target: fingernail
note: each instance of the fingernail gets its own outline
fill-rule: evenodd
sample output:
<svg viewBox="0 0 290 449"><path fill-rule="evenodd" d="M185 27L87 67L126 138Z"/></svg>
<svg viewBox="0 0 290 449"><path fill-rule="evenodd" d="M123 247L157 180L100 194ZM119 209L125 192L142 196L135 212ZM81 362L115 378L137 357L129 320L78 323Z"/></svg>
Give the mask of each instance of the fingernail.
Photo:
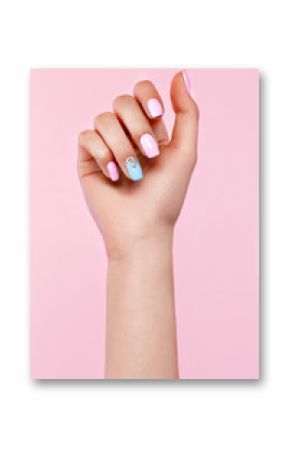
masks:
<svg viewBox="0 0 290 449"><path fill-rule="evenodd" d="M112 181L117 181L119 178L119 171L117 166L115 162L114 161L110 161L107 165L107 170L110 177Z"/></svg>
<svg viewBox="0 0 290 449"><path fill-rule="evenodd" d="M192 90L190 78L187 71L185 70L183 70L182 73L185 85L189 94L192 95Z"/></svg>
<svg viewBox="0 0 290 449"><path fill-rule="evenodd" d="M140 164L137 158L133 156L131 156L127 158L125 163L129 177L134 181L138 181L142 179L143 177L142 169Z"/></svg>
<svg viewBox="0 0 290 449"><path fill-rule="evenodd" d="M140 141L142 148L145 154L148 158L153 158L159 155L159 151L157 142L156 141L151 134L147 133L146 133L141 136Z"/></svg>
<svg viewBox="0 0 290 449"><path fill-rule="evenodd" d="M149 99L147 104L149 112L151 117L154 118L161 116L162 116L163 112L162 106L160 102L156 99L154 98L150 99Z"/></svg>

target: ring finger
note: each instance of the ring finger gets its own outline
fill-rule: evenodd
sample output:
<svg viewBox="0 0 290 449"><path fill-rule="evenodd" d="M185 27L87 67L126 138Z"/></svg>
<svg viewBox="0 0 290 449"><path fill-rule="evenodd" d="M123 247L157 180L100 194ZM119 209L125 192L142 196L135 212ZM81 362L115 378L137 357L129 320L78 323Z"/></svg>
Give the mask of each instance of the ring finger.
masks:
<svg viewBox="0 0 290 449"><path fill-rule="evenodd" d="M95 128L110 149L114 155L124 174L130 179L137 182L143 178L142 168L138 160L137 155L130 140L126 135L122 126L115 114L110 112L106 112L96 117L95 122Z"/></svg>

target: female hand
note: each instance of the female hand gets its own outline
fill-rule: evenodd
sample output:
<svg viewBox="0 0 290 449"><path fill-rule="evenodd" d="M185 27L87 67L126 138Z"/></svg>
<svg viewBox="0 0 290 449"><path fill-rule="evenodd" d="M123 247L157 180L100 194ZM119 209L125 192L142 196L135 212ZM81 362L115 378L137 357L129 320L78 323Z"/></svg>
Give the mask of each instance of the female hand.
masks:
<svg viewBox="0 0 290 449"><path fill-rule="evenodd" d="M191 174L196 163L197 148L198 108L190 94L190 81L186 72L176 73L171 84L171 100L175 115L175 123L171 138L169 139L162 117L164 111L162 101L154 85L149 81L141 81L134 87L134 96L122 95L116 98L113 103L113 112L106 112L97 116L94 123L95 129L81 132L79 139L78 174L89 209L103 236L108 254L110 258L119 257L140 240L160 235L167 229L172 229L181 209Z"/></svg>

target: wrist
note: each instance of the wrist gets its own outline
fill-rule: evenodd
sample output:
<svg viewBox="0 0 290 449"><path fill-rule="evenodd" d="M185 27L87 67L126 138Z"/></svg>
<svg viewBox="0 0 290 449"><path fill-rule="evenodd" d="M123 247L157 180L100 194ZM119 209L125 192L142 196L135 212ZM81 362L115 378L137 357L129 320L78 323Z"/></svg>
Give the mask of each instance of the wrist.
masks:
<svg viewBox="0 0 290 449"><path fill-rule="evenodd" d="M174 227L170 225L157 225L145 231L121 236L114 239L114 244L106 244L108 259L109 263L128 259L140 258L143 254L152 255L161 251L165 251L166 254L171 253L173 242L173 237Z"/></svg>

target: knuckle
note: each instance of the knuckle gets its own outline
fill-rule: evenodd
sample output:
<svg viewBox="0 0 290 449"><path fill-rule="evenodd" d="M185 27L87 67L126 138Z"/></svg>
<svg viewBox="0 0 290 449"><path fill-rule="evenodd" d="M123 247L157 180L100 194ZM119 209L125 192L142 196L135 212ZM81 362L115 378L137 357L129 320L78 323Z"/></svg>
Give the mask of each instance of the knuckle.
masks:
<svg viewBox="0 0 290 449"><path fill-rule="evenodd" d="M105 122L110 121L115 118L115 117L114 113L110 112L104 112L96 116L96 117L94 122L96 127Z"/></svg>
<svg viewBox="0 0 290 449"><path fill-rule="evenodd" d="M115 109L119 109L125 105L129 103L133 103L131 102L134 101L133 97L127 94L123 94L116 97L113 102L113 108Z"/></svg>
<svg viewBox="0 0 290 449"><path fill-rule="evenodd" d="M101 147L96 147L94 153L95 153L94 156L100 163L101 161L101 163L106 161L108 157L108 154L105 148Z"/></svg>
<svg viewBox="0 0 290 449"><path fill-rule="evenodd" d="M78 138L78 142L80 146L84 145L90 136L92 131L93 130L84 130L80 132Z"/></svg>
<svg viewBox="0 0 290 449"><path fill-rule="evenodd" d="M155 88L153 84L150 80L142 80L138 82L137 82L134 88L134 91L136 94L141 93L146 90L151 89L155 89Z"/></svg>

